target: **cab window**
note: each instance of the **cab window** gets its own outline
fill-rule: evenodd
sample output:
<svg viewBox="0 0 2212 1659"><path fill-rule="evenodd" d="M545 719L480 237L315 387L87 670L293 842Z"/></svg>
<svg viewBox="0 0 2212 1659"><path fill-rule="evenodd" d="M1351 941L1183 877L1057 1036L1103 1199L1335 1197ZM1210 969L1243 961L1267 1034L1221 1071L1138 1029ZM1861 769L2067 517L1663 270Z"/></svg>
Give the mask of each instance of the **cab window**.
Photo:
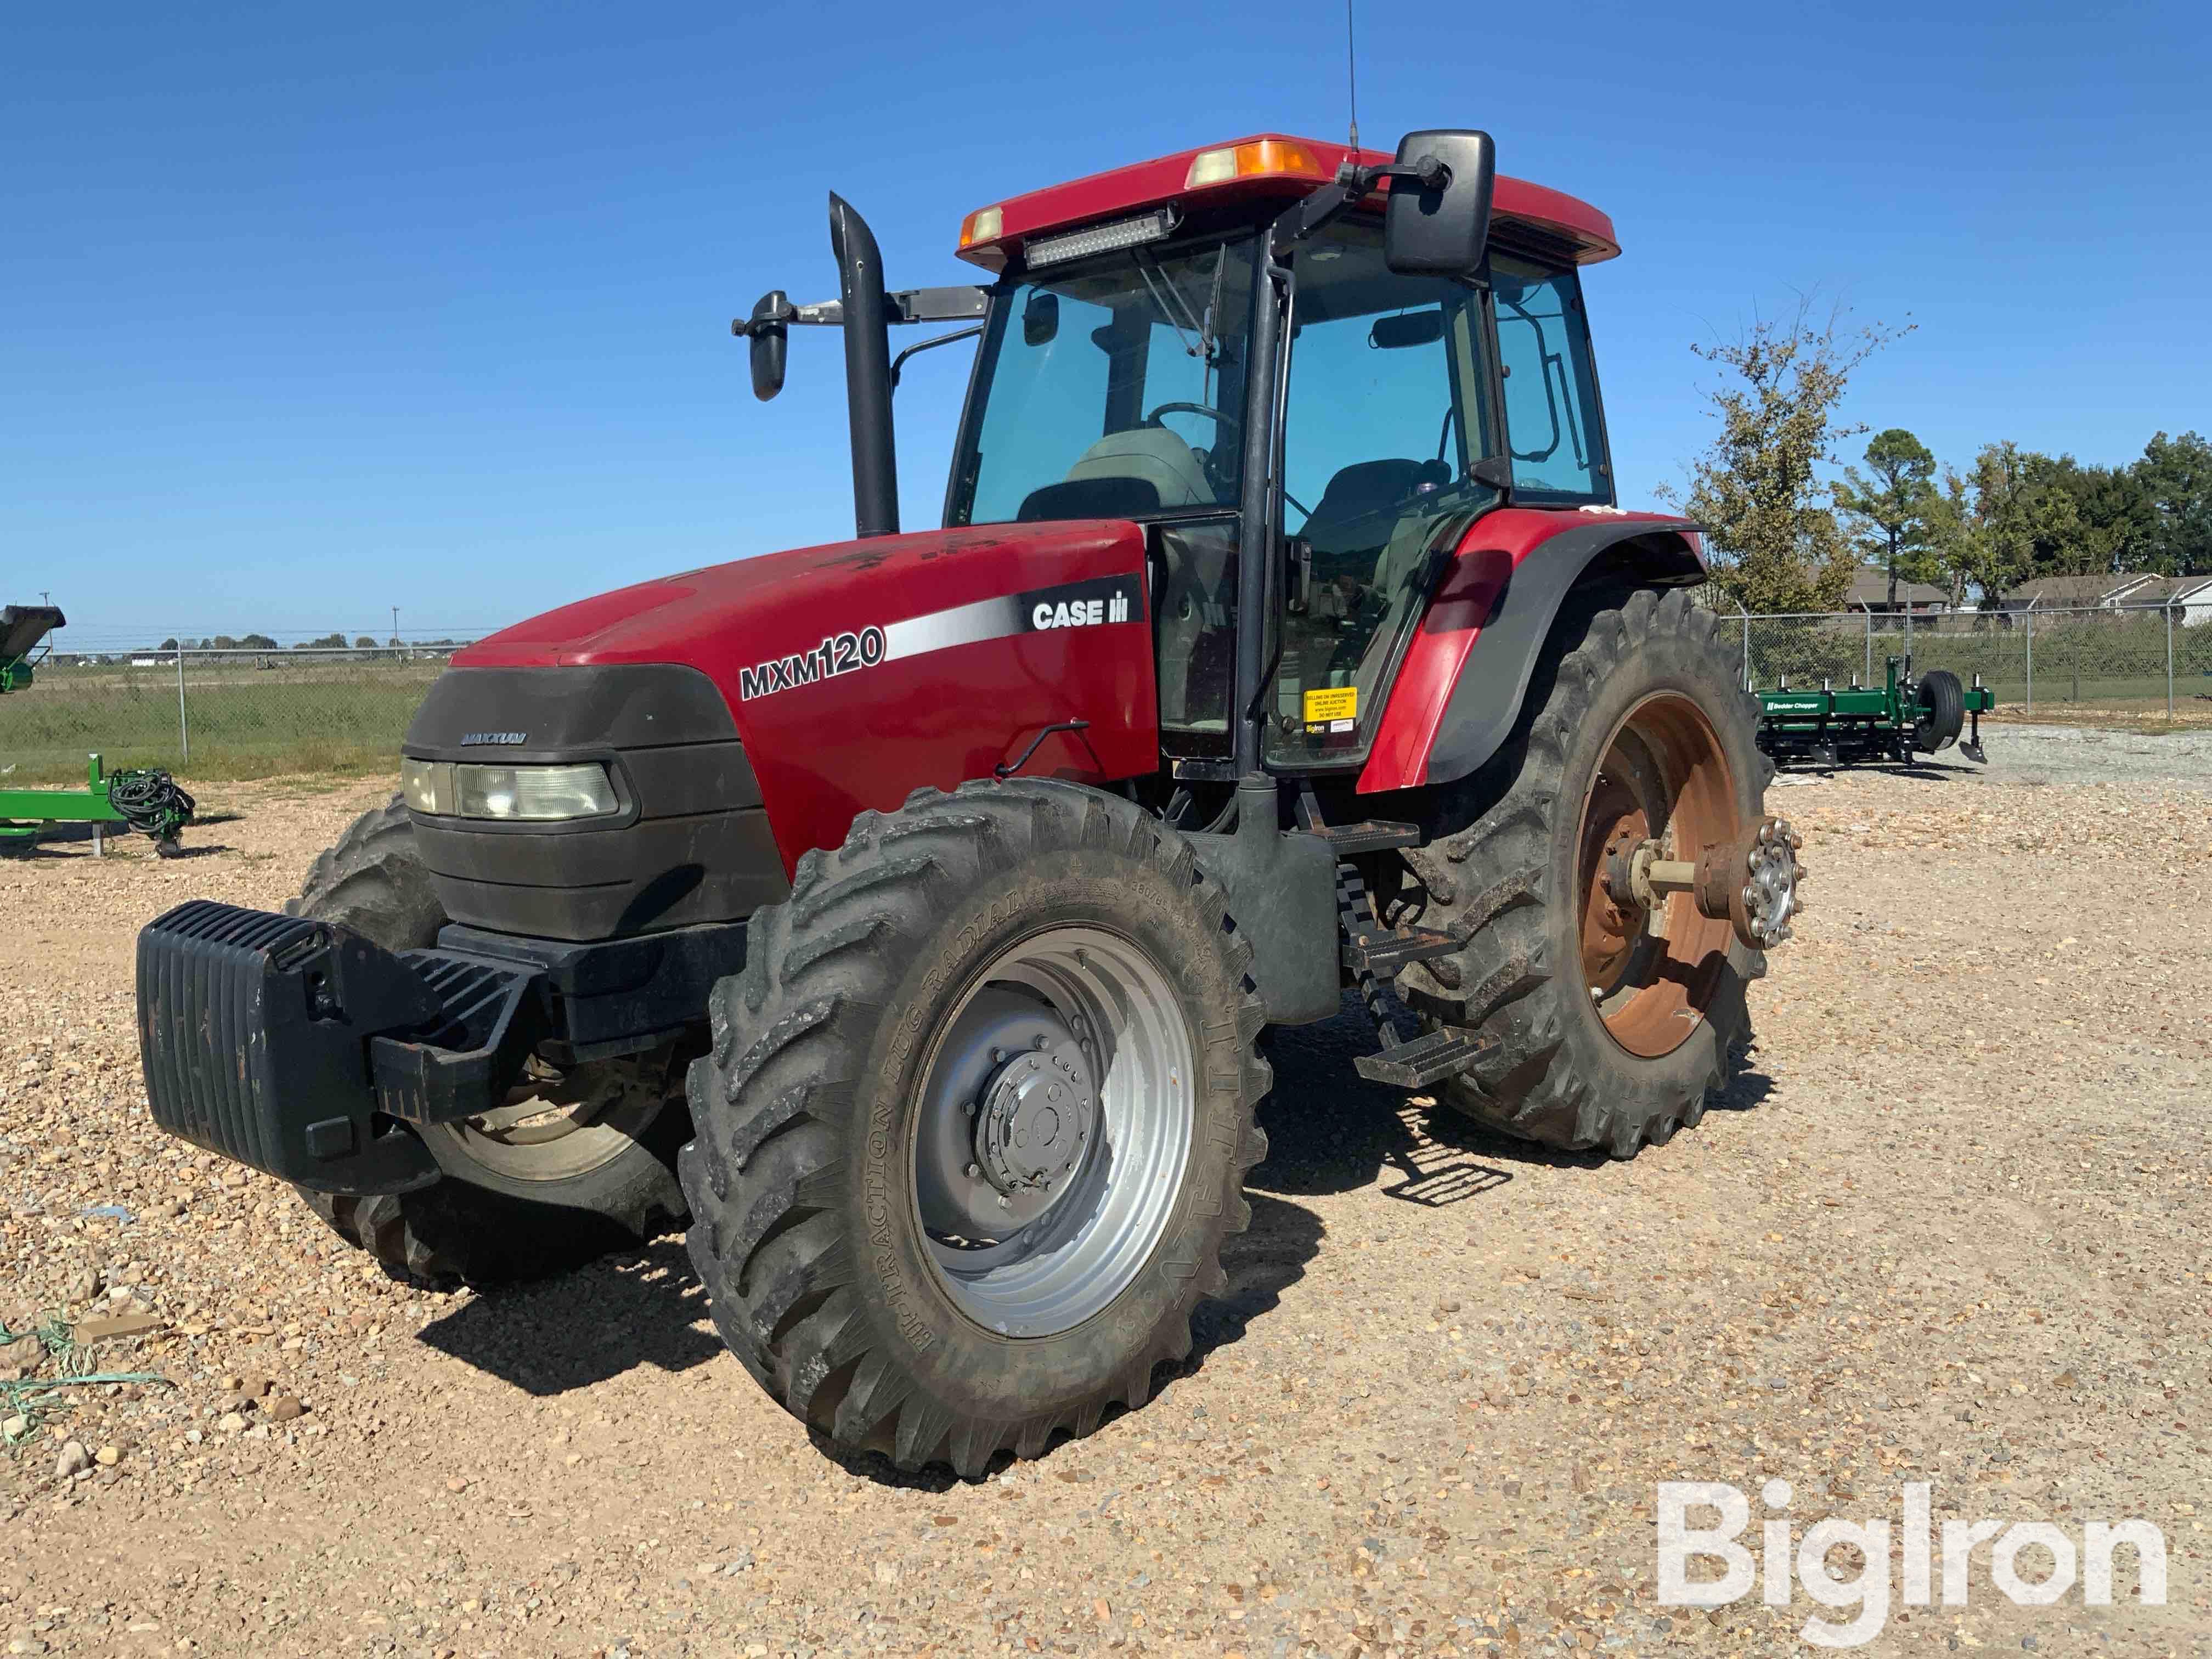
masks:
<svg viewBox="0 0 2212 1659"><path fill-rule="evenodd" d="M1508 255L1495 252L1491 259L1504 411L1510 435L1516 495L1541 499L1610 502L1613 495L1591 365L1591 352L1579 287L1573 272L1552 270Z"/></svg>

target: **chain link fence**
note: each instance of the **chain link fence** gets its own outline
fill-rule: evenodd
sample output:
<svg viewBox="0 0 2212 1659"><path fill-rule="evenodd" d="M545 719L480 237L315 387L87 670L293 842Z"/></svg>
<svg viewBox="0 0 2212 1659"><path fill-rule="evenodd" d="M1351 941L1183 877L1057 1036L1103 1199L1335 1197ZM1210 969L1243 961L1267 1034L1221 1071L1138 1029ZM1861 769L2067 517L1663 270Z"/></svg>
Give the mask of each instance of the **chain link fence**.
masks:
<svg viewBox="0 0 2212 1659"><path fill-rule="evenodd" d="M1860 613L1723 617L1722 635L1741 639L1745 684L1751 688L1881 685L1890 658L1910 659L1916 674L1940 667L1992 689L2000 711L2045 716L2212 722L2212 617L2176 606L1954 611L1911 615Z"/></svg>
<svg viewBox="0 0 2212 1659"><path fill-rule="evenodd" d="M60 650L38 665L33 685L0 697L0 775L13 783L60 782L82 777L88 753L99 751L109 769L157 765L195 779L234 779L320 772L368 774L396 770L399 741L417 705L456 647L443 642L354 648L191 649L132 653ZM2129 722L2156 720L2212 725L2212 616L2177 607L1966 611L1907 616L1868 613L1729 617L1723 600L1722 637L1739 644L1747 686L1881 684L1889 658L1909 659L1918 673L1938 666L1992 689L2001 714Z"/></svg>
<svg viewBox="0 0 2212 1659"><path fill-rule="evenodd" d="M399 741L417 705L453 653L449 647L387 647L371 649L185 650L132 655L60 653L37 665L33 684L0 697L0 773L11 783L69 781L84 775L88 753L100 752L108 769L155 765L195 779L240 779L304 773L397 771Z"/></svg>

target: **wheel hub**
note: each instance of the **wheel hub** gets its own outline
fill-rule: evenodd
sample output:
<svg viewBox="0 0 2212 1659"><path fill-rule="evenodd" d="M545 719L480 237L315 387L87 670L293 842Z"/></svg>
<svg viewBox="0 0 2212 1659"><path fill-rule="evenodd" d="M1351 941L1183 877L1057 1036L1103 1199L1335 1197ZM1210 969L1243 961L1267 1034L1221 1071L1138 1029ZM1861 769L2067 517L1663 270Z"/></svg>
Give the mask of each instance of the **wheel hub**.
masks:
<svg viewBox="0 0 2212 1659"><path fill-rule="evenodd" d="M1057 1038L1040 1034L1029 1052L1007 1057L985 1089L975 1121L975 1146L977 1166L992 1186L1008 1197L1024 1191L1047 1193L1074 1168L1090 1139L1097 1095L1087 1060L1071 1031ZM1047 1015L1042 1022L1058 1025L1057 1016Z"/></svg>
<svg viewBox="0 0 2212 1659"><path fill-rule="evenodd" d="M1067 1017L1043 1000L1002 985L980 991L953 1025L932 1079L923 1132L917 1144L916 1175L925 1217L933 1231L973 1243L1005 1240L1045 1214L1065 1195L1093 1139L1099 1091L1094 1071L1092 1035L1080 1016Z"/></svg>

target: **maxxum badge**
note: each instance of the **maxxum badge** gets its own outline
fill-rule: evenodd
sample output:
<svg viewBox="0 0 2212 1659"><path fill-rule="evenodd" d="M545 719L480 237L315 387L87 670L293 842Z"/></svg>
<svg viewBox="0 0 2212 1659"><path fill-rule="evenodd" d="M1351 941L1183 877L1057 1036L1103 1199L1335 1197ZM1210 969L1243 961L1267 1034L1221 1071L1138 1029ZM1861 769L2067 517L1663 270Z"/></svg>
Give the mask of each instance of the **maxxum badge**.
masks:
<svg viewBox="0 0 2212 1659"><path fill-rule="evenodd" d="M739 696L744 701L938 650L1018 635L1143 621L1142 587L1134 574L1089 579L991 599L902 621L826 636L818 646L803 653L769 659L740 671Z"/></svg>

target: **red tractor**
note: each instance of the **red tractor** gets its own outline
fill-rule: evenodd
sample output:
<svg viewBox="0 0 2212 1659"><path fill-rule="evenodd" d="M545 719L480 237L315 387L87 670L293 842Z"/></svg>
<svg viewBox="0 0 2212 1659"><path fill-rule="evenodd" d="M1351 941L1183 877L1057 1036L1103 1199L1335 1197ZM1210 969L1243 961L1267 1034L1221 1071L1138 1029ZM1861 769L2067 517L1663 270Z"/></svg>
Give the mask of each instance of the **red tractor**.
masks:
<svg viewBox="0 0 2212 1659"><path fill-rule="evenodd" d="M1146 1400L1156 1365L1187 1354L1194 1304L1222 1288L1221 1242L1247 1224L1243 1177L1263 1157L1264 1029L1332 1018L1356 988L1378 1028L1363 1075L1436 1097L1510 1135L1626 1157L1697 1121L1747 1035L1745 993L1794 910L1796 839L1764 813L1756 708L1691 591L1705 576L1694 526L1618 507L1577 270L1617 253L1608 219L1577 199L1496 175L1485 133L1414 132L1390 156L1273 135L1173 155L1007 200L968 216L958 244L987 284L885 293L877 243L857 212L830 198L840 299L801 306L773 291L743 320L757 394L776 393L793 325L843 330L858 536L852 541L690 571L555 610L458 653L407 732L402 794L346 831L282 915L195 901L146 927L137 956L141 1044L153 1115L168 1130L291 1182L337 1231L395 1269L484 1282L556 1269L682 1221L717 1325L738 1358L793 1413L841 1443L972 1474ZM939 529L899 532L889 325L937 320L980 339Z"/></svg>

